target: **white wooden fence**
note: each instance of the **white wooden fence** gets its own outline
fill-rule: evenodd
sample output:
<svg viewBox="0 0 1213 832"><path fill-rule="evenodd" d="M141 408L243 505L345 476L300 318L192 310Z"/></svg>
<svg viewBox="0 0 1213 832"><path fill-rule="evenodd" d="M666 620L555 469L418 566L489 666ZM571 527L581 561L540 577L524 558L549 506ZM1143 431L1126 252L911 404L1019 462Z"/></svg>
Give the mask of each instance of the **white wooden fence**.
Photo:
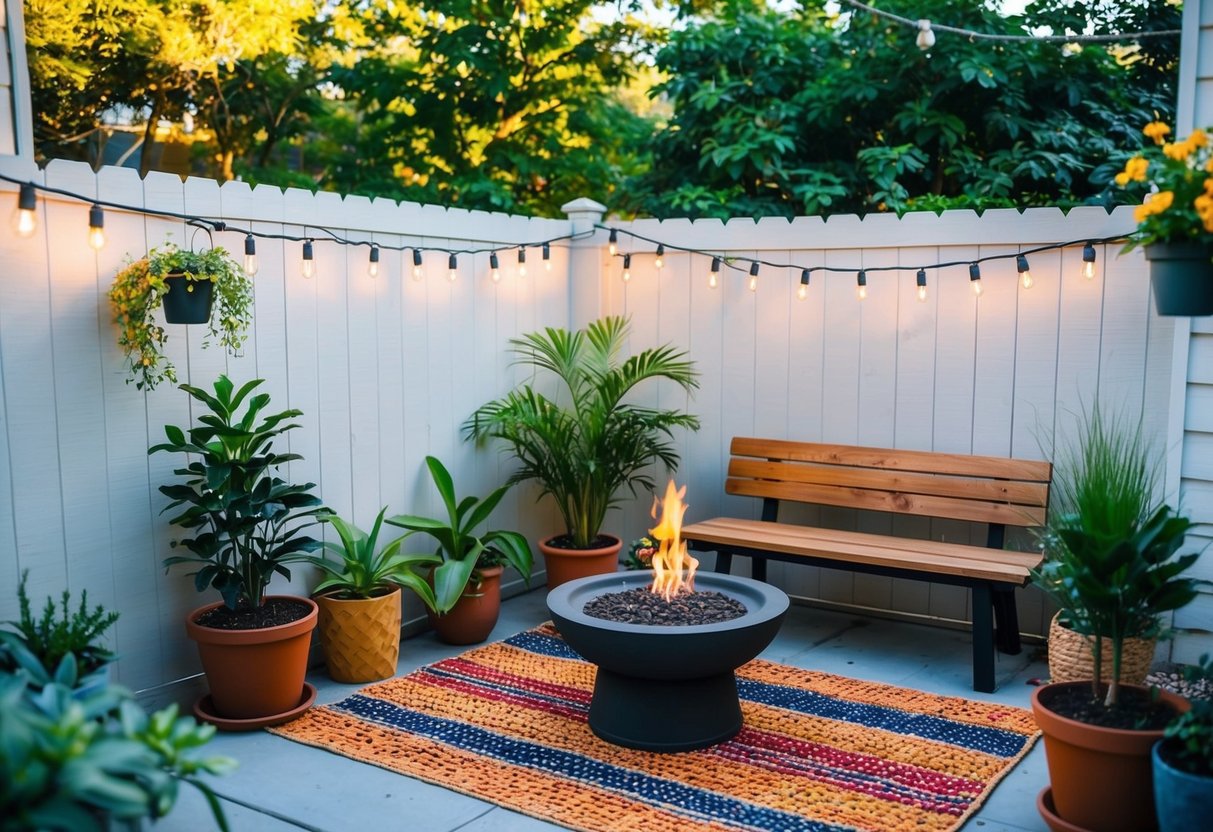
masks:
<svg viewBox="0 0 1213 832"><path fill-rule="evenodd" d="M959 261L1056 242L1114 236L1133 227L1129 212L1035 210L829 219L610 223L636 234L691 248L794 264L796 269L763 269L752 293L743 274L725 269L719 289L708 288L706 257L670 252L660 272L653 267L652 246L621 233L621 252L634 251L630 282L621 281L621 258L608 256L604 237L554 247L550 272L533 251L526 278L514 273L514 247L566 234L587 220L538 220L298 191L153 175L55 162L37 177L47 185L117 202L214 217L266 231L303 235L322 228L387 244L464 248L501 244L504 280L489 281L487 254L461 258L459 279L447 282L445 255L429 254L425 279L412 280L410 256L384 251L379 278L366 276L366 248L339 248L316 233L317 277L301 278L299 243L259 241L254 334L240 358L200 348L195 331L171 327L169 351L184 381L207 386L222 371L239 380L264 377L274 407L305 411L289 447L305 459L290 466L289 479L315 482L326 505L366 527L384 504L399 512L439 511L421 461L430 453L449 463L461 493L484 493L505 479L510 460L460 441L459 425L477 405L508 390L525 371L508 363L507 339L543 326L569 326L610 311L631 315L635 348L670 341L689 350L703 376L694 398L657 385L639 394L645 401L689 406L704 422L700 433L680 437L692 520L723 510L755 514L757 506L721 492L729 438L738 434L1041 458L1093 400L1142 410L1161 447L1182 401L1183 367L1173 360L1174 324L1151 313L1143 260L1100 246L1095 280L1080 277L1080 247L1032 256L1033 288L1021 288L1011 259L983 265L984 296L975 298L964 266L929 272L928 301L915 299L913 272L869 272L869 297L858 302L852 269ZM203 245L179 222L107 210L108 245L97 255L85 243L87 203L54 197L40 199L39 232L28 241L0 231L0 620L14 617L16 577L27 569L35 599L69 587L123 613L116 637L122 683L143 690L191 675L198 665L180 622L200 600L186 575L160 567L174 533L160 513L175 460L145 453L169 423L184 426L197 416L185 394L167 386L145 395L125 382L105 291L122 261L166 240ZM952 588L800 567L775 568L772 576L796 595L907 613L965 619L966 593ZM959 524L823 510L812 518L862 529L970 540L973 531ZM555 513L527 487L513 491L493 521L536 537L555 526ZM634 538L645 530L649 497L643 495L610 518L609 529ZM1020 601L1024 629L1041 632L1046 622L1039 596L1028 591ZM795 299L801 267L825 264L849 272L814 276L805 301ZM0 191L0 218L11 214L16 192ZM238 252L243 238L229 232L214 241ZM291 588L306 592L311 576L299 573Z"/></svg>

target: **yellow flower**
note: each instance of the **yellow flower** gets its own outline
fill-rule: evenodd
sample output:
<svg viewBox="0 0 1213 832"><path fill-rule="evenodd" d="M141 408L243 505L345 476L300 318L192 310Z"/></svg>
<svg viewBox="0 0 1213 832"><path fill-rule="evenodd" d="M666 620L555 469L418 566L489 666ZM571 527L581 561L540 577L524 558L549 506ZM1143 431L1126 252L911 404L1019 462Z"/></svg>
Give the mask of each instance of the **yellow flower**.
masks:
<svg viewBox="0 0 1213 832"><path fill-rule="evenodd" d="M1208 144L1208 138L1206 132L1202 129L1196 127L1186 141L1194 147L1206 147Z"/></svg>
<svg viewBox="0 0 1213 832"><path fill-rule="evenodd" d="M1156 121L1148 124L1143 129L1143 133L1148 137L1152 138L1156 144L1163 145L1163 137L1170 133L1170 127L1162 122Z"/></svg>
<svg viewBox="0 0 1213 832"><path fill-rule="evenodd" d="M1179 161L1183 161L1194 152L1195 146L1188 141L1163 144L1163 153L1169 158Z"/></svg>
<svg viewBox="0 0 1213 832"><path fill-rule="evenodd" d="M1148 196L1145 201L1134 210L1134 217L1136 222L1141 223L1149 217L1166 211L1174 201L1174 193L1170 191L1162 191Z"/></svg>

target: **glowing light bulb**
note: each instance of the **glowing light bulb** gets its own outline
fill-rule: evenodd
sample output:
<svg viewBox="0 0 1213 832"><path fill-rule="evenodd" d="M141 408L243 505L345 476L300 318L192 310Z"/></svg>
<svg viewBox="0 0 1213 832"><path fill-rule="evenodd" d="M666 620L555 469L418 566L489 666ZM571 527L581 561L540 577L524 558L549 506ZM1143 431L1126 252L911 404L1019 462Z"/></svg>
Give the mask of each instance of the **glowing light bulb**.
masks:
<svg viewBox="0 0 1213 832"><path fill-rule="evenodd" d="M749 272L748 289L752 292L756 292L758 284L759 263L756 261L751 264Z"/></svg>
<svg viewBox="0 0 1213 832"><path fill-rule="evenodd" d="M868 297L867 287L862 285L857 287L857 298L862 301Z"/></svg>
<svg viewBox="0 0 1213 832"><path fill-rule="evenodd" d="M13 218L14 231L22 238L27 238L33 235L37 227L36 209L37 205L35 188L30 184L21 184L19 193L16 211Z"/></svg>
<svg viewBox="0 0 1213 832"><path fill-rule="evenodd" d="M312 240L308 240L303 243L302 252L301 273L303 278L310 279L314 277L315 273L315 265Z"/></svg>
<svg viewBox="0 0 1213 832"><path fill-rule="evenodd" d="M983 292L983 286L980 272L979 263L971 263L969 269L969 273L972 289L976 297L980 297Z"/></svg>
<svg viewBox="0 0 1213 832"><path fill-rule="evenodd" d="M618 253L618 248L617 244L618 240L617 234L617 230L611 228L609 235L608 253L613 257Z"/></svg>
<svg viewBox="0 0 1213 832"><path fill-rule="evenodd" d="M1087 243L1083 249L1082 257L1083 261L1082 276L1091 281L1095 276L1095 267L1096 253L1093 244Z"/></svg>
<svg viewBox="0 0 1213 832"><path fill-rule="evenodd" d="M721 259L718 257L713 257L711 263L708 283L709 289L716 289L718 286L718 278L721 266Z"/></svg>
<svg viewBox="0 0 1213 832"><path fill-rule="evenodd" d="M424 276L424 272L422 255L420 249L413 249L413 259L412 276L415 281L420 281Z"/></svg>
<svg viewBox="0 0 1213 832"><path fill-rule="evenodd" d="M249 233L244 242L244 253L243 268L247 276L251 277L255 276L259 269L259 264L256 252L255 238Z"/></svg>
<svg viewBox="0 0 1213 832"><path fill-rule="evenodd" d="M1034 286L1034 281L1031 275L1027 258L1023 255L1018 255L1016 260L1017 264L1017 270L1020 274L1021 284L1024 289L1030 289Z"/></svg>
<svg viewBox="0 0 1213 832"><path fill-rule="evenodd" d="M664 265L664 247L662 244L658 244L654 264L658 270L662 269Z"/></svg>
<svg viewBox="0 0 1213 832"><path fill-rule="evenodd" d="M490 255L490 276L493 283L500 283L501 277L498 255L494 251Z"/></svg>
<svg viewBox="0 0 1213 832"><path fill-rule="evenodd" d="M861 270L857 275L857 284L856 293L858 300L862 301L866 299L868 294L867 289L867 285L866 272Z"/></svg>
<svg viewBox="0 0 1213 832"><path fill-rule="evenodd" d="M1089 280L1094 278L1095 274L1094 266L1094 262L1086 262L1083 266L1082 273L1083 277Z"/></svg>
<svg viewBox="0 0 1213 832"><path fill-rule="evenodd" d="M380 250L377 245L372 245L368 259L367 275L371 278L376 278L379 272Z"/></svg>
<svg viewBox="0 0 1213 832"><path fill-rule="evenodd" d="M518 273L519 277L524 277L527 275L526 256L526 252L525 248L519 248L517 261L518 265Z"/></svg>
<svg viewBox="0 0 1213 832"><path fill-rule="evenodd" d="M552 266L550 246L548 243L544 243L542 247L542 258L545 270L549 272L552 270Z"/></svg>
<svg viewBox="0 0 1213 832"><path fill-rule="evenodd" d="M95 250L99 250L104 247L106 240L104 232L104 213L101 205L94 205L90 208L89 215L89 227L88 244Z"/></svg>
<svg viewBox="0 0 1213 832"><path fill-rule="evenodd" d="M925 302L927 299L927 286L926 273L924 269L919 269L916 276L917 292L917 298L919 302Z"/></svg>
<svg viewBox="0 0 1213 832"><path fill-rule="evenodd" d="M797 296L800 301L803 301L807 299L810 280L810 270L806 268L802 270L800 281L800 284L797 289Z"/></svg>
<svg viewBox="0 0 1213 832"><path fill-rule="evenodd" d="M624 283L630 282L631 276L630 265L631 267L631 254L626 254L623 259L623 266L622 279Z"/></svg>
<svg viewBox="0 0 1213 832"><path fill-rule="evenodd" d="M452 283L456 282L458 275L458 268L457 259L455 254L450 254L448 260L448 281Z"/></svg>

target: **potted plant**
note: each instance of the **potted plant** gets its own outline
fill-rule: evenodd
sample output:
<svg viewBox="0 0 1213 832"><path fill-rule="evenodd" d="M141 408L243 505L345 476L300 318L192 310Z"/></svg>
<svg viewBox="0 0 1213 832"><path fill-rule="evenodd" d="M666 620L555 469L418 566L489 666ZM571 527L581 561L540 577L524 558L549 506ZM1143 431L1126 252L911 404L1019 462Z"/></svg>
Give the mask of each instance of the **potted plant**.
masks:
<svg viewBox="0 0 1213 832"><path fill-rule="evenodd" d="M210 326L202 346L216 342L233 354L238 352L246 339L253 307L252 281L222 247L198 253L180 249L169 243L153 249L144 257L130 263L116 275L109 296L119 330L118 344L123 350L128 369L127 383L134 381L138 389L154 389L160 382L176 382L175 368L162 351L168 335L156 319L156 310L163 307L166 323L206 323Z"/></svg>
<svg viewBox="0 0 1213 832"><path fill-rule="evenodd" d="M401 515L387 519L388 523L408 530L409 534L422 533L438 542L433 556L437 562L430 577L434 591L429 618L440 639L451 644L470 644L485 641L497 620L500 608L500 583L504 563L512 566L528 584L533 563L533 554L524 536L514 531L496 530L477 535L474 530L487 520L510 486L504 485L482 500L471 496L457 501L452 476L436 457L427 456L425 462L447 512L445 520L413 515Z"/></svg>
<svg viewBox="0 0 1213 832"><path fill-rule="evenodd" d="M8 648L0 653L0 671L15 671L19 665L28 670L35 665L43 669L48 676L53 676L65 657L71 657L78 685L86 693L108 683L108 668L117 656L101 641L104 635L118 620L119 614L97 605L89 611L87 601L87 590L83 590L77 608L73 611L70 604L70 592L66 589L61 593L59 610L51 598L47 598L40 614L35 618L26 589L28 571L23 571L18 586L19 620L5 623L12 629L0 631L0 647Z"/></svg>
<svg viewBox="0 0 1213 832"><path fill-rule="evenodd" d="M1161 832L1186 832L1206 826L1213 815L1213 699L1207 698L1212 689L1205 689L1206 697L1192 698L1190 710L1179 716L1167 726L1164 739L1153 747L1154 794ZM1213 687L1213 656L1203 655L1198 665L1186 668L1185 675L1189 682L1203 681Z"/></svg>
<svg viewBox="0 0 1213 832"><path fill-rule="evenodd" d="M504 440L520 464L508 482L536 481L543 495L552 494L565 524L564 532L541 541L550 588L582 575L615 571L621 540L601 533L607 510L618 503L625 485L633 495L654 489L651 466L657 460L673 471L680 461L673 442L675 428L699 429L698 418L675 409L657 409L624 401L628 394L645 380L666 378L689 392L698 387L696 371L684 352L667 345L648 349L626 359L621 357L629 331L629 322L623 317L605 317L574 333L554 327L509 341L519 363L552 372L562 386L560 401L550 399L529 383L477 409L463 426L465 436L481 444L492 437Z"/></svg>
<svg viewBox="0 0 1213 832"><path fill-rule="evenodd" d="M274 452L273 439L298 426L287 421L302 414L298 409L262 415L271 398L266 394L250 395L264 380L252 380L238 389L222 374L214 384L214 395L194 386L181 386L206 412L187 433L174 425L164 427L168 442L153 446L148 454L164 451L189 455L187 465L174 471L184 481L159 488L172 501L163 511L184 509L169 522L195 534L172 543L190 554L165 558L165 568L180 564L198 567L192 574L197 591L210 587L219 592L224 601L199 608L187 616L187 633L197 643L211 693L194 710L224 728L239 729L272 724L306 707L304 681L311 633L316 624L317 606L310 598L265 595L275 573L290 579L288 564L305 560L321 544L301 531L321 511L319 499L309 492L315 484L288 484L276 475L276 468L300 455Z"/></svg>
<svg viewBox="0 0 1213 832"><path fill-rule="evenodd" d="M377 549L378 539L387 507L379 512L369 534L334 514L321 515L318 519L331 525L341 542L326 541L322 544L327 555L307 559L326 575L312 595L319 607L319 631L329 674L336 682L357 683L379 680L394 675L399 654L401 621L401 589L408 588L418 594L429 610L437 603L431 585L413 571L415 566L442 562L436 555L401 553L402 536ZM327 553L335 554L340 560L328 559Z"/></svg>
<svg viewBox="0 0 1213 832"><path fill-rule="evenodd" d="M1143 152L1130 158L1115 180L1119 186L1141 192L1144 200L1136 209L1137 233L1125 247L1124 252L1142 244L1151 268L1151 279L1156 307L1160 315L1213 315L1213 173L1209 167L1213 153L1206 130L1196 129L1184 140L1168 141L1171 131L1167 124L1155 121L1147 125L1143 132L1153 141Z"/></svg>
<svg viewBox="0 0 1213 832"><path fill-rule="evenodd" d="M1081 423L1077 440L1065 449L1055 469L1054 501L1043 539L1046 559L1033 578L1059 606L1071 628L1099 646L1101 637L1110 641L1111 681L1100 682L1104 657L1096 648L1089 681L1054 683L1033 690L1032 712L1043 733L1051 784L1037 800L1043 816L1057 829L1056 818L1081 829L1138 830L1153 828L1154 820L1149 754L1165 726L1186 704L1180 697L1121 683L1122 653L1127 636L1159 634L1162 613L1180 608L1195 597L1197 581L1180 576L1199 556L1177 554L1191 524L1153 496L1153 462L1139 425L1104 415L1097 406Z"/></svg>

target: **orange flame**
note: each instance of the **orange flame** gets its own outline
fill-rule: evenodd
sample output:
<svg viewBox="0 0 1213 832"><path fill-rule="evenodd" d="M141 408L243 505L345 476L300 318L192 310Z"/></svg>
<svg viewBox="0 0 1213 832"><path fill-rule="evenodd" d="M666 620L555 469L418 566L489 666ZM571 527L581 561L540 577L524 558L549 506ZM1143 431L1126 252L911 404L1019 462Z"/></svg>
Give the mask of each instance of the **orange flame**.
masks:
<svg viewBox="0 0 1213 832"><path fill-rule="evenodd" d="M667 487L664 499L655 497L651 514L656 520L659 505L661 509L661 516L656 527L650 530L650 535L659 542L658 551L652 556L653 580L651 591L669 601L677 594L688 594L694 591L693 578L699 562L688 554L687 546L681 539L682 521L688 506L683 501L687 486L678 489L672 478Z"/></svg>

